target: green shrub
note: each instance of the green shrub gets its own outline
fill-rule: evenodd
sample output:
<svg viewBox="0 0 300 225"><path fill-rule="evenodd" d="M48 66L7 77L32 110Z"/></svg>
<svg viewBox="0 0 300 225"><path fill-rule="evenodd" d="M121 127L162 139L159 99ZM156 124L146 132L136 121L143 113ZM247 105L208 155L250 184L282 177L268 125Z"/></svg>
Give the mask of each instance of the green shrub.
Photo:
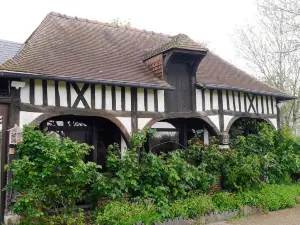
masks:
<svg viewBox="0 0 300 225"><path fill-rule="evenodd" d="M256 206L263 209L267 211L275 211L281 209L294 207L296 204L296 197L300 195L300 185L298 184L296 185L267 185L260 189L256 189L238 193L239 198L243 199L244 205L252 206Z"/></svg>
<svg viewBox="0 0 300 225"><path fill-rule="evenodd" d="M177 217L194 218L197 216L206 214L207 213L214 211L214 208L212 200L210 196L209 195L199 194L193 194L188 197L189 198L177 200L171 203L168 209L169 214L168 219L172 219Z"/></svg>
<svg viewBox="0 0 300 225"><path fill-rule="evenodd" d="M49 215L54 214L59 207L61 214L70 215L73 213L72 209L78 201L83 201L86 186L92 183L97 174L97 166L93 163L86 163L82 160L91 148L87 145L74 142L67 138L62 141L52 136L46 135L32 127L24 127L23 134L23 142L17 145L17 151L19 158L11 162L8 166L8 170L13 172L13 180L6 186L6 190L12 188L13 191L21 194L11 209L17 214L25 217L24 224L47 224L50 222L45 220Z"/></svg>
<svg viewBox="0 0 300 225"><path fill-rule="evenodd" d="M137 151L137 147L132 147L132 149L127 149L123 157L121 157L119 147L115 145L110 147L107 160L107 169L109 173L104 176L100 176L100 179L93 186L93 192L98 196L107 196L114 199L119 198L125 195L131 198L147 199L151 198L156 204L161 205L167 204L170 200L180 198L186 196L190 190L199 190L208 191L213 180L213 176L207 173L204 165L200 166L191 165L182 157L181 152L177 151L166 154L157 155L152 153L141 152ZM135 134L134 138L140 141L130 141L140 148L141 146L138 142L142 142L148 133L138 133L144 137Z"/></svg>
<svg viewBox="0 0 300 225"><path fill-rule="evenodd" d="M240 207L244 206L244 204L243 199L242 199L237 195L233 193L225 192L218 192L212 195L212 199L213 205L215 210L219 212L227 212L240 209Z"/></svg>
<svg viewBox="0 0 300 225"><path fill-rule="evenodd" d="M112 201L99 210L98 215L96 219L96 225L132 225L141 222L146 225L161 221L161 215L156 211L155 207L151 204L145 205L137 203L132 203L125 201Z"/></svg>
<svg viewBox="0 0 300 225"><path fill-rule="evenodd" d="M298 184L290 185L267 185L259 189L252 189L236 193L222 192L218 192L211 195L200 193L191 193L185 198L175 200L166 205L160 206L151 204L149 201L145 204L132 203L127 201L114 201L110 202L99 210L97 217L97 224L102 225L119 224L125 225L134 224L138 222L142 222L146 224L150 224L154 222L159 222L178 217L191 218L196 218L214 211L221 212L237 210L244 206L258 207L267 211L272 211L296 206L296 197L300 195L300 185Z"/></svg>
<svg viewBox="0 0 300 225"><path fill-rule="evenodd" d="M235 140L234 148L226 151L224 155L224 161L222 173L225 188L229 190L241 190L249 188L255 188L261 186L264 182L272 184L287 183L291 180L291 175L299 173L300 169L300 152L299 139L287 128L283 128L277 131L273 129L267 124L262 123L260 124L256 124L256 134L248 134L245 138L244 136L236 137Z"/></svg>

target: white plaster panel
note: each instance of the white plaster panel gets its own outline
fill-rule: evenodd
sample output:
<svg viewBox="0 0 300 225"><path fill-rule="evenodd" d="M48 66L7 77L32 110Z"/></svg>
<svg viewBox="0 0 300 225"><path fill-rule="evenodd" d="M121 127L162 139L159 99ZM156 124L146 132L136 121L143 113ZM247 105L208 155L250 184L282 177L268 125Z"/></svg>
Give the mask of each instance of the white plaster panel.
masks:
<svg viewBox="0 0 300 225"><path fill-rule="evenodd" d="M277 114L277 110L276 103L277 105L276 101L276 98L274 97L272 97L273 105L273 110L274 114Z"/></svg>
<svg viewBox="0 0 300 225"><path fill-rule="evenodd" d="M85 100L86 100L90 108L91 106L91 86L89 85L88 89L85 91L84 96Z"/></svg>
<svg viewBox="0 0 300 225"><path fill-rule="evenodd" d="M239 111L240 109L239 103L238 92L234 92L234 96L235 100L236 111Z"/></svg>
<svg viewBox="0 0 300 225"><path fill-rule="evenodd" d="M215 110L219 109L218 102L218 94L217 90L214 90L213 93L213 109L217 109Z"/></svg>
<svg viewBox="0 0 300 225"><path fill-rule="evenodd" d="M245 112L244 96L246 94L243 92L240 93L241 107L241 112Z"/></svg>
<svg viewBox="0 0 300 225"><path fill-rule="evenodd" d="M66 106L68 106L67 101L67 97L66 82L61 82L61 80L58 84L59 91L60 101L60 106L68 107Z"/></svg>
<svg viewBox="0 0 300 225"><path fill-rule="evenodd" d="M261 96L258 95L257 98L258 103L258 107L257 110L260 115L262 113L262 109L261 100L262 102Z"/></svg>
<svg viewBox="0 0 300 225"><path fill-rule="evenodd" d="M154 102L154 90L152 89L148 89L147 92L147 103L148 111L153 112L155 111Z"/></svg>
<svg viewBox="0 0 300 225"><path fill-rule="evenodd" d="M164 112L165 110L164 94L164 90L159 90L157 91L158 103L158 112Z"/></svg>
<svg viewBox="0 0 300 225"><path fill-rule="evenodd" d="M277 119L273 118L271 118L268 120L272 123L276 130L278 129L277 124Z"/></svg>
<svg viewBox="0 0 300 225"><path fill-rule="evenodd" d="M137 110L140 111L145 111L144 102L144 89L142 88L137 88Z"/></svg>
<svg viewBox="0 0 300 225"><path fill-rule="evenodd" d="M272 97L271 96L267 96L268 100L268 102L269 114L272 114Z"/></svg>
<svg viewBox="0 0 300 225"><path fill-rule="evenodd" d="M142 130L145 126L152 118L138 118L138 129Z"/></svg>
<svg viewBox="0 0 300 225"><path fill-rule="evenodd" d="M20 94L21 102L24 103L30 103L29 90L29 80L26 80L25 83L25 87L21 88Z"/></svg>
<svg viewBox="0 0 300 225"><path fill-rule="evenodd" d="M203 135L204 137L204 144L208 145L209 143L209 134L208 130L204 127Z"/></svg>
<svg viewBox="0 0 300 225"><path fill-rule="evenodd" d="M219 115L211 115L213 116L208 116L208 117L212 122L218 129L219 130L220 130L219 121Z"/></svg>
<svg viewBox="0 0 300 225"><path fill-rule="evenodd" d="M47 83L47 91L48 105L51 106L55 106L55 82L52 80L48 80ZM72 88L71 89L72 91Z"/></svg>
<svg viewBox="0 0 300 225"><path fill-rule="evenodd" d="M229 102L230 110L233 111L234 111L233 98L233 92L232 91L228 91Z"/></svg>
<svg viewBox="0 0 300 225"><path fill-rule="evenodd" d="M104 109L108 110L112 110L112 93L111 86L106 86L105 91L105 102L106 106L105 104L106 108Z"/></svg>
<svg viewBox="0 0 300 225"><path fill-rule="evenodd" d="M35 85L34 90L35 88L34 93L34 100L35 98L34 104L37 105L43 105L43 93L42 84L42 80L35 80L34 83L34 87Z"/></svg>
<svg viewBox="0 0 300 225"><path fill-rule="evenodd" d="M228 126L229 123L233 117L233 116L228 115L224 115L224 130L226 130Z"/></svg>
<svg viewBox="0 0 300 225"><path fill-rule="evenodd" d="M129 134L131 134L131 117L116 117L123 125L125 127Z"/></svg>
<svg viewBox="0 0 300 225"><path fill-rule="evenodd" d="M120 143L121 154L122 158L124 156L127 148L127 145L122 135L121 136L121 145Z"/></svg>
<svg viewBox="0 0 300 225"><path fill-rule="evenodd" d="M73 89L73 85L70 85L70 89L71 101L71 106L73 105L78 95L74 88ZM77 83L78 86L81 91L82 84ZM83 106L81 102L81 100L78 105L79 108L81 104L81 108L83 108Z"/></svg>
<svg viewBox="0 0 300 225"><path fill-rule="evenodd" d="M264 110L264 114L267 114L267 109L266 96L263 96L263 102Z"/></svg>
<svg viewBox="0 0 300 225"><path fill-rule="evenodd" d="M157 123L153 124L151 128L161 128L176 129L174 128L176 127L171 124L167 122L155 122Z"/></svg>
<svg viewBox="0 0 300 225"><path fill-rule="evenodd" d="M203 111L202 108L202 90L200 89L196 89L196 110L199 111Z"/></svg>
<svg viewBox="0 0 300 225"><path fill-rule="evenodd" d="M131 88L127 87L125 87L125 111L131 111Z"/></svg>
<svg viewBox="0 0 300 225"><path fill-rule="evenodd" d="M115 87L116 99L116 110L122 110L121 105L121 87Z"/></svg>
<svg viewBox="0 0 300 225"><path fill-rule="evenodd" d="M95 108L98 109L102 109L102 85L96 84L95 87Z"/></svg>
<svg viewBox="0 0 300 225"><path fill-rule="evenodd" d="M20 122L19 126L22 127L29 124L41 115L43 114L41 113L34 112L20 111Z"/></svg>
<svg viewBox="0 0 300 225"><path fill-rule="evenodd" d="M223 109L226 110L227 110L227 100L226 91L223 90L222 93Z"/></svg>
<svg viewBox="0 0 300 225"><path fill-rule="evenodd" d="M205 97L205 108L206 112L207 110L211 110L210 97L210 91L211 90L207 89L204 91Z"/></svg>

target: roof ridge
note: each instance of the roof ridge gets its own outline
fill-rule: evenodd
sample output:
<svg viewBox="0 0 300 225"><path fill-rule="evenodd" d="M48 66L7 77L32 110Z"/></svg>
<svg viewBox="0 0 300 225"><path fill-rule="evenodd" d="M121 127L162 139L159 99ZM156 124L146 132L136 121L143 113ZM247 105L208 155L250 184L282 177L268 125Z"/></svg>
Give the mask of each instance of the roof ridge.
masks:
<svg viewBox="0 0 300 225"><path fill-rule="evenodd" d="M22 43L14 41L7 40L1 39L0 38L0 42L3 42L15 44L22 45Z"/></svg>
<svg viewBox="0 0 300 225"><path fill-rule="evenodd" d="M79 21L84 22L97 24L114 28L121 29L129 30L142 33L146 33L150 34L157 35L164 37L172 37L172 35L160 33L152 31L149 31L132 27L126 26L120 26L114 25L110 23L97 21L98 20L91 20L86 18L82 18L74 16L74 17L59 13L55 12L51 12L47 15L51 15L67 19L70 19Z"/></svg>

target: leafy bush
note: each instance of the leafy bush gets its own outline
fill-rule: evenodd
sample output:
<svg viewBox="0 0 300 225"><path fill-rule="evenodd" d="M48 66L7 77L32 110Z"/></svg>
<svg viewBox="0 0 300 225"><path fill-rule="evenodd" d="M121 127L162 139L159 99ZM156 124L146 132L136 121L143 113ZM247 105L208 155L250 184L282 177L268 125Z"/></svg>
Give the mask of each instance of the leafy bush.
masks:
<svg viewBox="0 0 300 225"><path fill-rule="evenodd" d="M191 194L188 198L182 199L177 200L171 203L169 207L169 208L165 210L169 213L168 218L168 219L172 219L177 217L194 218L197 216L206 214L210 212L214 211L214 206L212 201L211 196L202 194Z"/></svg>
<svg viewBox="0 0 300 225"><path fill-rule="evenodd" d="M16 150L20 159L14 160L7 166L8 170L13 172L13 178L10 184L6 185L6 189L12 188L14 192L20 193L20 197L18 197L16 203L12 206L12 210L17 214L25 217L24 224L49 224L47 217L56 212L59 207L61 213L66 215L71 214L76 203L83 200L86 186L92 183L97 173L97 167L93 162L86 163L82 160L86 154L90 151L91 147L85 144L79 144L67 138L62 141L52 136L46 135L32 127L24 127L23 134L23 142L17 145Z"/></svg>
<svg viewBox="0 0 300 225"><path fill-rule="evenodd" d="M213 195L212 194L212 199L213 205L215 210L219 212L227 212L235 210L240 209L240 207L244 206L244 203L242 199L237 195L233 193L225 192L218 192Z"/></svg>
<svg viewBox="0 0 300 225"><path fill-rule="evenodd" d="M238 210L244 206L252 206L261 208L267 211L279 210L285 208L294 207L296 204L296 197L300 195L300 184L295 185L267 185L260 189L253 189L236 193L222 192L215 193L212 195L197 193L191 194L187 197L170 202L170 204L159 207L148 202L148 204L142 204L125 201L110 202L99 210L96 221L96 224L101 225L108 225L112 224L125 225L134 224L138 222L142 222L146 224L150 224L154 222L159 222L178 217L191 218L195 218L216 211L220 212Z"/></svg>
<svg viewBox="0 0 300 225"><path fill-rule="evenodd" d="M107 196L113 198L113 199L120 198L125 195L131 198L135 198L146 199L150 198L157 204L162 205L166 204L169 200L186 196L190 190L200 190L204 191L209 189L212 182L212 177L206 172L204 167L191 165L182 158L180 152L173 152L166 154L157 155L152 153L147 153L143 152L139 155L135 148L127 150L121 159L120 151L117 145L115 145L110 147L107 162L107 168L110 173L105 176L100 176L100 179L93 185L95 194L99 196Z"/></svg>
<svg viewBox="0 0 300 225"><path fill-rule="evenodd" d="M212 175L217 177L220 176L221 172L221 168L224 162L224 157L221 151L220 150L219 145L217 139L213 137L210 140L210 144L208 145L204 145L196 136L190 140L189 143L188 147L185 149L180 151L182 156L185 160L191 164L198 166L201 165L205 167L207 172Z"/></svg>
<svg viewBox="0 0 300 225"><path fill-rule="evenodd" d="M239 198L243 199L244 205L252 206L256 206L265 210L266 211L273 211L286 208L290 208L296 206L296 197L300 195L300 185L298 184L296 185L267 185L263 188L259 189L250 190L243 192L237 194Z"/></svg>
<svg viewBox="0 0 300 225"><path fill-rule="evenodd" d="M98 225L132 225L142 221L145 225L149 225L154 222L158 222L162 220L161 216L152 204L145 205L137 203L131 203L127 201L112 201L99 210L97 218L95 223Z"/></svg>
<svg viewBox="0 0 300 225"><path fill-rule="evenodd" d="M273 184L288 182L293 174L299 173L300 167L299 140L288 128L283 128L277 131L273 129L267 124L262 123L257 125L256 130L257 134L250 134L246 137L242 136L236 138L234 148L226 151L224 155L223 176L224 186L229 190L237 190L246 189L250 187L260 187L264 182Z"/></svg>

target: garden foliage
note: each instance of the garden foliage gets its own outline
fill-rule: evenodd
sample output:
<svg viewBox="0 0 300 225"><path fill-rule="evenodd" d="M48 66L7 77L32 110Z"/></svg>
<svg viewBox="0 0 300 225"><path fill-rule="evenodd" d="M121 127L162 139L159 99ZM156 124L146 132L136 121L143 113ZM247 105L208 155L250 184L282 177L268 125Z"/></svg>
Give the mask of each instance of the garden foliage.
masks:
<svg viewBox="0 0 300 225"><path fill-rule="evenodd" d="M299 185L291 185L291 177L299 174L300 158L300 141L290 130L283 128L277 132L264 124L257 124L254 132L250 132L245 136L235 137L230 149L224 151L220 150L216 139L211 139L210 145L204 145L196 134L190 141L187 148L167 153L155 154L150 152L146 152L144 147L148 137L154 134L153 130L140 131L134 134L130 141L130 146L122 155L118 145L114 144L109 147L105 171L93 163L83 161L84 157L92 148L84 144L79 144L67 138L61 141L50 135L45 134L31 127L24 127L23 142L17 145L18 160L13 160L7 168L15 174L12 181L5 189L11 188L20 195L11 209L16 213L25 217L24 224L84 224L83 213L75 210L75 205L87 202L101 203L94 221L95 224L132 224L138 222L150 223L180 216L191 218L213 211L229 211L237 209L244 205L261 207L266 210L275 210L296 205L294 198L300 194ZM221 175L225 191L209 195L210 187Z"/></svg>
<svg viewBox="0 0 300 225"><path fill-rule="evenodd" d="M49 224L50 222L44 219L58 211L66 215L78 212L73 210L77 202L82 201L85 191L86 186L94 181L98 166L91 162L85 163L83 160L84 156L90 151L91 147L85 144L79 144L67 138L62 141L53 136L47 135L31 127L24 127L23 134L23 142L17 145L17 153L19 158L8 165L7 169L13 172L13 178L11 183L6 186L6 190L12 188L14 192L19 193L16 203L12 206L12 210L17 214L25 217L24 224ZM55 221L63 220L64 215L59 219L56 215ZM80 221L80 216L77 217Z"/></svg>

